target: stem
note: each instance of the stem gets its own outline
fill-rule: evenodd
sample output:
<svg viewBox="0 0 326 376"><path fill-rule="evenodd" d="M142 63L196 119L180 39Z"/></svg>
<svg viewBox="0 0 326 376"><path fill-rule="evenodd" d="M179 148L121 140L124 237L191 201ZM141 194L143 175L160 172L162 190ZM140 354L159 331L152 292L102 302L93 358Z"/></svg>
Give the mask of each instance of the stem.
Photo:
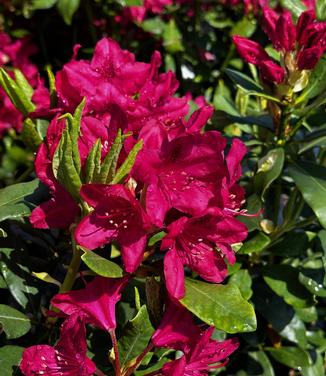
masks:
<svg viewBox="0 0 326 376"><path fill-rule="evenodd" d="M111 338L114 351L115 359L115 376L121 376L121 367L119 354L117 341L114 328L108 331L110 332L109 333Z"/></svg>
<svg viewBox="0 0 326 376"><path fill-rule="evenodd" d="M153 345L151 342L145 349L137 358L134 365L130 368L128 370L125 375L126 376L130 376L137 368L141 363L144 358L147 354L147 353L151 351L153 347Z"/></svg>
<svg viewBox="0 0 326 376"><path fill-rule="evenodd" d="M84 253L78 248L73 240L72 242L73 246L73 255L69 266L64 280L60 288L59 293L63 292L70 291L74 284L77 273L78 273L81 262L81 255Z"/></svg>

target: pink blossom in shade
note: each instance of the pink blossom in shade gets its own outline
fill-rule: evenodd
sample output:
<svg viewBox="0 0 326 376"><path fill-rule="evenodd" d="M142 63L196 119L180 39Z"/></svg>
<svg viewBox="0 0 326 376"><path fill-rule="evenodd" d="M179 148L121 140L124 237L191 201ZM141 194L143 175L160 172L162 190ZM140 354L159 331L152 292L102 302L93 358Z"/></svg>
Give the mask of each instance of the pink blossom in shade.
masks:
<svg viewBox="0 0 326 376"><path fill-rule="evenodd" d="M121 299L121 293L128 282L129 277L125 277L115 279L111 278L97 277L94 280L87 284L85 288L57 294L51 300L52 305L59 309L67 315L77 315L79 314L86 315L87 321L100 328L107 330L114 329L116 325L115 307L117 302Z"/></svg>
<svg viewBox="0 0 326 376"><path fill-rule="evenodd" d="M225 366L228 362L228 358L239 346L238 340L234 338L226 340L222 342L217 341L210 338L214 330L214 327L210 327L201 333L200 337L197 339L197 343L192 347L190 351L180 358L174 361L165 364L162 369L162 374L165 376L195 376L204 375L208 376L212 370Z"/></svg>
<svg viewBox="0 0 326 376"><path fill-rule="evenodd" d="M225 140L217 131L210 131L203 134L188 135L177 137L170 142L165 139L160 150L143 150L138 155L132 174L136 181L146 185L146 211L155 225L161 228L167 211L173 208L191 215L198 215L207 209L210 201L213 197L213 187L216 183L217 177L225 175L225 168L222 154L225 147Z"/></svg>
<svg viewBox="0 0 326 376"><path fill-rule="evenodd" d="M314 22L315 18L315 12L313 10L302 12L299 18L296 26L296 30L297 40L300 45L304 45L304 40L306 36L306 30L308 26Z"/></svg>
<svg viewBox="0 0 326 376"><path fill-rule="evenodd" d="M35 376L39 375L50 376L89 376L93 375L96 369L95 365L86 355L87 350L85 324L85 317L77 313L67 318L61 327L61 333L59 341L54 347L47 345L38 345L30 347L24 350L20 366L22 373L26 376Z"/></svg>
<svg viewBox="0 0 326 376"><path fill-rule="evenodd" d="M297 59L297 64L299 69L302 70L307 69L305 70L310 70L314 68L317 63L323 55L323 50L318 46L314 46L316 47L311 47L302 51L299 52Z"/></svg>
<svg viewBox="0 0 326 376"><path fill-rule="evenodd" d="M169 300L161 322L152 337L152 343L157 347L166 347L181 351L185 354L177 360L165 364L162 369L163 375L172 376L191 376L208 375L209 371L222 366L228 361L227 357L231 354L238 348L239 344L238 340L234 338L221 342L211 339L215 327L210 327L205 330L201 330L198 326L195 325L191 313L184 308L179 303Z"/></svg>
<svg viewBox="0 0 326 376"><path fill-rule="evenodd" d="M246 238L247 234L246 226L242 223L230 216L226 216L222 211L216 208L209 209L213 214L207 214L203 216L190 218L182 217L170 224L167 228L167 235L163 238L161 248L163 250L168 250L164 258L164 271L167 289L172 297L178 299L182 299L185 293L184 280L184 266L187 266L205 280L210 282L217 283L222 282L227 275L227 267L224 258L232 265L235 261L235 256L230 244L240 242Z"/></svg>
<svg viewBox="0 0 326 376"><path fill-rule="evenodd" d="M80 210L77 204L69 193L59 184L54 175L52 165L52 161L60 140L61 135L65 125L64 120L58 121L57 117L53 119L49 125L45 141L41 145L37 153L35 161L35 171L37 176L44 184L48 186L52 197L50 200L43 203L41 205L34 209L30 217L30 221L35 228L40 228L44 229L49 228L67 228L79 214Z"/></svg>
<svg viewBox="0 0 326 376"><path fill-rule="evenodd" d="M257 43L249 39L239 36L238 37L237 35L233 37L233 42L235 43L237 50L241 57L249 63L251 63L257 65L266 60L270 60L270 58L262 46L261 46Z"/></svg>
<svg viewBox="0 0 326 376"><path fill-rule="evenodd" d="M82 186L81 193L81 197L90 205L94 207L94 211L83 219L76 228L75 235L76 242L87 249L92 250L115 240L120 244L123 263L127 272L130 273L134 272L142 261L147 239L147 234L151 228L151 224L147 215L133 195L129 190L122 185L112 185L91 184Z"/></svg>
<svg viewBox="0 0 326 376"><path fill-rule="evenodd" d="M294 46L296 39L296 29L294 23L293 25L292 16L290 12L283 12L279 17L276 23L276 29L275 27L277 38L277 44L273 46L277 49L281 48L288 52L292 50Z"/></svg>

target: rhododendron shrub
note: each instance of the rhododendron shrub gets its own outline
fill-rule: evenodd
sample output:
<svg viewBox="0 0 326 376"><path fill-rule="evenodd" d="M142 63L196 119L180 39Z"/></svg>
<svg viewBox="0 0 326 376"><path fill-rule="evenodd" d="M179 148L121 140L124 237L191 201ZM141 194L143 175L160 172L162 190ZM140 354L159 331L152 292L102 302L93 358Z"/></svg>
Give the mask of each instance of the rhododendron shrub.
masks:
<svg viewBox="0 0 326 376"><path fill-rule="evenodd" d="M326 224L325 143L325 19L321 2L293 2L225 1L71 1L14 2L9 0L0 4L0 83L4 124L0 144L0 284L3 300L0 305L0 356L3 375L114 376L284 375L324 375L325 329L324 325Z"/></svg>

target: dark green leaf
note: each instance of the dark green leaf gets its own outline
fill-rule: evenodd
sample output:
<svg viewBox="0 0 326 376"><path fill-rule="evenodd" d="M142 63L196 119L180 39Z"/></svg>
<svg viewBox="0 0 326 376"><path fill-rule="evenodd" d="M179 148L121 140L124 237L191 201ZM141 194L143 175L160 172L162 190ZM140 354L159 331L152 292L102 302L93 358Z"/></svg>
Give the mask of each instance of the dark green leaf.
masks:
<svg viewBox="0 0 326 376"><path fill-rule="evenodd" d="M321 297L326 297L326 289L323 283L325 276L325 271L322 269L303 269L299 274L299 279L300 283L304 285L311 293Z"/></svg>
<svg viewBox="0 0 326 376"><path fill-rule="evenodd" d="M313 331L307 331L307 336L309 343L313 344L319 350L317 351L324 352L326 349L326 342L325 331L323 330L317 330Z"/></svg>
<svg viewBox="0 0 326 376"><path fill-rule="evenodd" d="M180 301L184 306L198 317L209 325L213 325L217 328L226 331L227 333L248 332L256 330L256 317L252 305L247 302L242 296L238 288L232 284L224 285L207 283L187 278L185 282L186 290L186 296Z"/></svg>
<svg viewBox="0 0 326 376"><path fill-rule="evenodd" d="M224 70L224 71L235 84L240 86L244 89L246 90L258 92L263 93L263 87L256 83L253 79L246 75L241 72L231 69L228 68Z"/></svg>
<svg viewBox="0 0 326 376"><path fill-rule="evenodd" d="M29 196L30 196L35 192L39 185L39 181L40 180L36 179L30 182L15 184L2 189L0 189L0 221L7 219L16 219L21 218L30 214L32 205L29 200Z"/></svg>
<svg viewBox="0 0 326 376"><path fill-rule="evenodd" d="M248 271L248 270L241 269L235 273L230 277L229 283L234 284L238 287L244 299L249 300L252 295L252 288L251 290L252 281L251 277Z"/></svg>
<svg viewBox="0 0 326 376"><path fill-rule="evenodd" d="M325 372L325 370L323 358L321 354L317 352L316 354L316 358L314 362L311 366L307 367L301 367L301 375L304 376L322 376Z"/></svg>
<svg viewBox="0 0 326 376"><path fill-rule="evenodd" d="M144 304L140 309L137 314L133 319L129 321L123 331L123 334L121 338L118 343L121 364L124 366L135 358L141 354L146 347L154 331L149 318L146 306Z"/></svg>
<svg viewBox="0 0 326 376"><path fill-rule="evenodd" d="M277 348L279 349L268 347L265 348L274 359L279 362L289 367L294 368L303 367L307 367L312 363L307 352L297 347L285 347Z"/></svg>
<svg viewBox="0 0 326 376"><path fill-rule="evenodd" d="M104 277L115 278L119 278L123 276L123 269L118 265L98 255L94 252L90 251L86 251L81 257L84 263L93 271L97 274Z"/></svg>
<svg viewBox="0 0 326 376"><path fill-rule="evenodd" d="M21 337L29 331L31 327L30 321L27 316L15 309L6 305L0 304L0 324L8 339L11 339Z"/></svg>
<svg viewBox="0 0 326 376"><path fill-rule="evenodd" d="M282 264L280 265L270 265L262 269L262 273L265 281L268 285L275 293L284 298L285 302L295 307L299 307L300 308L312 306L315 303L311 294L305 287L300 284L299 279L299 270L289 265Z"/></svg>
<svg viewBox="0 0 326 376"><path fill-rule="evenodd" d="M307 162L300 161L292 164L289 167L289 174L293 179L298 188L302 194L304 199L307 203L313 210L318 218L322 226L326 228L326 167Z"/></svg>
<svg viewBox="0 0 326 376"><path fill-rule="evenodd" d="M272 183L274 181L279 177L283 169L284 161L284 150L281 148L277 148L269 151L258 163L258 170L254 178L254 183L257 193L260 194L262 199L264 199L265 193Z"/></svg>

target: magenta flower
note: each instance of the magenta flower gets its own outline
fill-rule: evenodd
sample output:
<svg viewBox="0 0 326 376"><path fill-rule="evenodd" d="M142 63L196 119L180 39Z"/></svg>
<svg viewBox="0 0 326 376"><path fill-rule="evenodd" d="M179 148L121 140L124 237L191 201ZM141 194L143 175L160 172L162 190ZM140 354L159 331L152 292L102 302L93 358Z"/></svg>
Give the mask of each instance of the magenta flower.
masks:
<svg viewBox="0 0 326 376"><path fill-rule="evenodd" d="M188 218L184 217L180 218L168 226L168 232L162 241L162 249L168 249L164 259L164 271L167 289L171 295L177 299L181 299L185 295L184 280L184 266L188 267L204 279L210 282L218 283L224 280L227 275L227 268L224 258L232 265L235 261L235 256L230 245L241 241L246 238L247 233L246 226L232 217L226 216L218 208L211 209L212 214L207 214L201 217Z"/></svg>
<svg viewBox="0 0 326 376"><path fill-rule="evenodd" d="M20 366L22 373L26 376L34 376L39 375L50 376L90 376L94 374L96 367L94 363L86 356L87 348L86 341L85 320L84 316L77 313L67 318L61 327L61 335L59 341L54 347L47 345L38 345L30 347L24 350Z"/></svg>
<svg viewBox="0 0 326 376"><path fill-rule="evenodd" d="M166 213L172 208L191 215L199 215L205 211L214 195L213 191L219 177L224 176L226 172L223 157L223 151L225 147L225 140L218 132L210 131L203 134L186 135L176 138L170 142L166 140L162 143L161 150L144 150L139 153L132 174L138 182L143 182L146 186L146 210L153 222L158 226L162 226Z"/></svg>
<svg viewBox="0 0 326 376"><path fill-rule="evenodd" d="M239 344L238 340L234 338L220 342L210 338L215 328L210 326L207 330L202 330L194 324L192 316L185 308L169 300L161 322L159 326L152 337L152 343L157 347L166 347L181 351L185 354L177 360L165 364L162 369L163 375L170 376L192 376L207 375L210 370L218 368L226 364L228 360L227 357L231 354L238 348Z"/></svg>
<svg viewBox="0 0 326 376"><path fill-rule="evenodd" d="M81 314L86 315L88 321L98 327L106 330L115 329L116 325L115 308L116 303L121 299L121 292L128 282L129 277L125 277L117 279L106 278L100 277L96 277L93 281L87 284L85 288L55 295L51 301L52 305L58 308L67 315Z"/></svg>
<svg viewBox="0 0 326 376"><path fill-rule="evenodd" d="M90 214L82 219L75 231L75 238L78 244L90 250L97 248L114 240L120 244L122 258L125 268L128 273L134 272L142 261L144 251L147 239L147 232L151 229L151 224L146 214L130 191L122 185L110 185L90 184L82 187L81 192L82 198L90 205L94 207L94 211Z"/></svg>

